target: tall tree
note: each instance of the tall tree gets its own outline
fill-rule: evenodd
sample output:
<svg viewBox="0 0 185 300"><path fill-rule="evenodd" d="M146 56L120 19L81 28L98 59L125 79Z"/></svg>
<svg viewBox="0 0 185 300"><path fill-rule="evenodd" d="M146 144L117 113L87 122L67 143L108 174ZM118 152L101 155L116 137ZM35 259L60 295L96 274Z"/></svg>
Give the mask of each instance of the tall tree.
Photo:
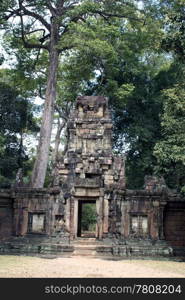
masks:
<svg viewBox="0 0 185 300"><path fill-rule="evenodd" d="M74 24L81 24L87 23L89 17L101 18L107 21L112 18L138 19L142 14L136 13L134 1L112 1L84 0L80 1L58 0L38 0L36 1L32 0L28 1L24 0L13 0L11 1L1 1L1 19L14 23L16 27L19 27L19 32L25 47L30 49L47 50L49 53L49 59L46 91L44 108L40 133L40 137L37 154L32 177L32 186L38 188L43 186L46 172L51 134L56 94L57 73L59 62L59 55L65 51L70 49L76 46L73 40L68 39L68 33L75 30ZM8 26L8 22L4 25Z"/></svg>

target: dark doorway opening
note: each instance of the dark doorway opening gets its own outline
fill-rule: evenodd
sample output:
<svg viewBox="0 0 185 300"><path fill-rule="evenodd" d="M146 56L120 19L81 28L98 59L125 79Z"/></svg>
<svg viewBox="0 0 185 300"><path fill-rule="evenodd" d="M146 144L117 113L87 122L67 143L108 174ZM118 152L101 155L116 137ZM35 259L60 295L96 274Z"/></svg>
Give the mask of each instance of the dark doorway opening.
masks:
<svg viewBox="0 0 185 300"><path fill-rule="evenodd" d="M96 235L96 225L97 221L96 214L96 200L79 200L78 207L78 225L77 236L80 237L88 238L89 237L95 237Z"/></svg>

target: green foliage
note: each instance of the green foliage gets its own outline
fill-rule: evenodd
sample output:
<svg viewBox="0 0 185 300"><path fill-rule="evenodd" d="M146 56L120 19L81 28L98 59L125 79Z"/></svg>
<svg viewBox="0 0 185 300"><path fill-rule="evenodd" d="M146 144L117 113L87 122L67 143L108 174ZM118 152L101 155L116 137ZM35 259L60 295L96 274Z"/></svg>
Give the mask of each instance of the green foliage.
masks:
<svg viewBox="0 0 185 300"><path fill-rule="evenodd" d="M183 0L162 0L160 1L161 5L161 9L165 24L165 35L162 44L163 49L167 51L171 51L176 54L178 58L182 60L184 63L185 53L185 12L184 14L185 1Z"/></svg>
<svg viewBox="0 0 185 300"><path fill-rule="evenodd" d="M96 206L93 204L83 204L82 207L82 218L81 220L82 230L88 231L89 230L92 228L92 225L96 224Z"/></svg>
<svg viewBox="0 0 185 300"><path fill-rule="evenodd" d="M45 52L41 52L36 49L26 49L21 39L16 37L20 33L20 29L16 25L13 30L6 30L3 41L4 41L4 47L8 56L8 64L13 59L13 65L9 71L9 76L13 85L15 86L20 95L27 98L32 99L38 96L42 96L45 92L46 82L46 76L48 64L48 54Z"/></svg>
<svg viewBox="0 0 185 300"><path fill-rule="evenodd" d="M185 181L185 158L184 154L185 146L184 148L185 138L184 132L185 124L184 120L185 114L184 106L185 104L185 97L184 76L185 32L184 28L185 20L184 13L185 1L183 0L177 1L161 0L160 3L161 14L163 18L165 27L163 40L161 44L162 48L168 52L170 52L174 55L175 59L174 63L171 68L171 82L168 82L167 86L163 86L161 97L163 104L163 109L161 112L161 117L162 135L161 140L157 142L154 150L154 154L157 159L156 173L164 175L168 184L171 188L175 188L184 193ZM166 78L163 75L163 80Z"/></svg>
<svg viewBox="0 0 185 300"><path fill-rule="evenodd" d="M92 18L90 18L84 23L75 24L74 22L70 24L69 32L65 36L65 33L62 39L61 39L58 47L72 47L78 52L85 56L89 55L93 55L98 60L99 56L102 59L114 59L116 55L114 48L109 39L113 39L116 32L116 27L112 25L106 23L101 20L97 20Z"/></svg>
<svg viewBox="0 0 185 300"><path fill-rule="evenodd" d="M163 91L164 109L161 120L162 130L162 139L156 145L154 149L154 153L158 161L157 172L162 174L166 177L168 182L171 187L176 188L180 190L185 184L185 120L185 88L184 84L179 83L170 88Z"/></svg>
<svg viewBox="0 0 185 300"><path fill-rule="evenodd" d="M2 186L6 186L10 184L15 178L16 173L19 168L26 168L26 162L28 159L25 148L23 144L23 136L30 131L36 131L39 129L36 125L33 117L33 113L31 109L31 104L26 100L18 96L17 91L10 86L4 83L0 83L0 179L1 177L0 184Z"/></svg>

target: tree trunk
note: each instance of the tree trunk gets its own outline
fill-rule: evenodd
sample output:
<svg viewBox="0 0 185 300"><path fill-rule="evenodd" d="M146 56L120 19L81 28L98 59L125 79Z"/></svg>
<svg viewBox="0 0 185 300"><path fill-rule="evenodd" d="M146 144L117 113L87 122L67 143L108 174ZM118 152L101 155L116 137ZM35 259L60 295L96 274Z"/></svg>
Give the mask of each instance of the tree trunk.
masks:
<svg viewBox="0 0 185 300"><path fill-rule="evenodd" d="M61 133L64 128L66 124L65 119L64 121L63 119L61 124L59 121L57 131L55 138L55 145L53 150L52 159L53 164L55 167L58 157L59 147L60 143Z"/></svg>
<svg viewBox="0 0 185 300"><path fill-rule="evenodd" d="M34 188L42 188L44 184L47 168L48 160L51 135L53 120L54 111L54 107L56 96L57 71L58 67L59 57L59 53L56 48L57 40L57 25L53 22L52 28L50 44L49 67L47 84L46 95L43 114L42 118L42 122L40 131L40 135L36 159L33 170L32 175L31 186Z"/></svg>

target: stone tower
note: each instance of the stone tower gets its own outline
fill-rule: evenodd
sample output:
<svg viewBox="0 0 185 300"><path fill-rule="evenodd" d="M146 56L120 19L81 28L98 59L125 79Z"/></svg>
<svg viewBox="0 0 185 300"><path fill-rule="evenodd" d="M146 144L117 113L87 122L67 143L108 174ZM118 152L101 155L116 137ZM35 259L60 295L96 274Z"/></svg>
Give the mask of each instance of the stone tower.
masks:
<svg viewBox="0 0 185 300"><path fill-rule="evenodd" d="M77 97L76 106L69 120L67 129L68 133L68 148L65 156L59 164L59 172L60 184L66 204L65 222L72 239L80 235L79 220L79 211L82 203L96 203L96 212L97 218L96 233L96 237L101 238L106 236L109 230L109 211L110 191L120 188L124 189L125 185L124 168L124 160L120 157L116 157L112 155L112 123L108 106L108 99L100 96L86 96L82 97Z"/></svg>

